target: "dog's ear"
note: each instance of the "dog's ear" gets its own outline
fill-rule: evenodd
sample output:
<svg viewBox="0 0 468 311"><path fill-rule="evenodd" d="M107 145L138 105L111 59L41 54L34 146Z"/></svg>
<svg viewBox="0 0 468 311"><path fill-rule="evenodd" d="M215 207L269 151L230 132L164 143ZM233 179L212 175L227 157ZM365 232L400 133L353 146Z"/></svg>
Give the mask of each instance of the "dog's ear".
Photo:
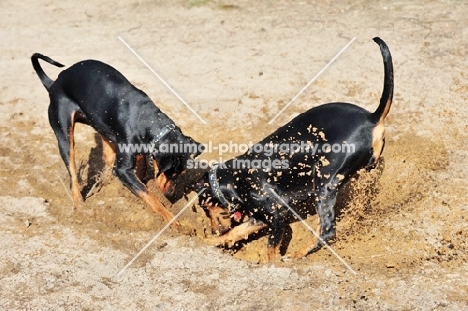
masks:
<svg viewBox="0 0 468 311"><path fill-rule="evenodd" d="M203 144L196 141L192 138L187 136L188 142L189 143L185 143L188 145L188 149L185 149L185 146L183 152L186 152L190 159L192 159L192 160L196 158L206 150L206 146Z"/></svg>
<svg viewBox="0 0 468 311"><path fill-rule="evenodd" d="M178 154L174 154L172 155L168 155L162 158L158 161L158 166L159 170L158 174L163 173L169 178L171 179L175 176L177 176L182 173L185 169L185 159L182 155Z"/></svg>
<svg viewBox="0 0 468 311"><path fill-rule="evenodd" d="M191 138L190 139L190 143L192 146L196 146L196 150L191 149L190 152L191 159L195 159L196 158L206 150L206 146L203 144L198 142Z"/></svg>
<svg viewBox="0 0 468 311"><path fill-rule="evenodd" d="M172 158L173 157L167 156L160 159L157 164L158 164L158 170L159 168L158 174L165 173L170 170L174 170L174 162ZM170 174L165 174L168 175L172 175Z"/></svg>

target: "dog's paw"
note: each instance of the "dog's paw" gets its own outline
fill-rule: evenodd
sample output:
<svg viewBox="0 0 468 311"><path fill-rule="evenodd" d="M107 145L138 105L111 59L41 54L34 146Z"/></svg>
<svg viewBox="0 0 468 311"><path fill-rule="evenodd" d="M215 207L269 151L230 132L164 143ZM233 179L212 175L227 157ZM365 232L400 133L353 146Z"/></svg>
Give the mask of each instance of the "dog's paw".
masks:
<svg viewBox="0 0 468 311"><path fill-rule="evenodd" d="M218 239L214 238L204 238L203 241L207 244L213 246L219 246L219 242Z"/></svg>
<svg viewBox="0 0 468 311"><path fill-rule="evenodd" d="M209 245L214 246L223 246L230 245L232 241L230 241L221 236L213 236L215 237L205 238L203 241Z"/></svg>
<svg viewBox="0 0 468 311"><path fill-rule="evenodd" d="M306 257L307 256L301 253L303 252L298 252L291 254L287 254L281 257L281 261L286 262L299 259L305 259Z"/></svg>
<svg viewBox="0 0 468 311"><path fill-rule="evenodd" d="M182 231L181 230L181 224L177 221L175 221L171 223L171 227L178 232Z"/></svg>
<svg viewBox="0 0 468 311"><path fill-rule="evenodd" d="M219 247L224 247L231 248L235 245L236 241L237 240L233 240L225 236L214 236L216 237L205 238L204 241L209 245Z"/></svg>

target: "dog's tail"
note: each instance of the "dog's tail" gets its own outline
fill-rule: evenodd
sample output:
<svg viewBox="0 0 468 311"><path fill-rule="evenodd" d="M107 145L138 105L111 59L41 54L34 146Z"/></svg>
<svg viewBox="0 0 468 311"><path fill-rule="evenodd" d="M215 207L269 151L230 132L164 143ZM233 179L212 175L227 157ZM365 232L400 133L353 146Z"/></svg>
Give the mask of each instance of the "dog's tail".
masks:
<svg viewBox="0 0 468 311"><path fill-rule="evenodd" d="M393 98L394 84L394 77L392 59L391 54L388 47L384 41L378 37L372 38L380 47L381 53L383 58L384 68L384 86L379 105L376 111L372 114L372 118L375 123L381 122L387 115L390 109L392 102Z"/></svg>
<svg viewBox="0 0 468 311"><path fill-rule="evenodd" d="M38 59L41 59L49 63L58 67L63 67L65 66L48 57L38 53L34 53L31 57L32 64L43 85L44 85L47 90L49 90L54 81L47 76L40 65Z"/></svg>

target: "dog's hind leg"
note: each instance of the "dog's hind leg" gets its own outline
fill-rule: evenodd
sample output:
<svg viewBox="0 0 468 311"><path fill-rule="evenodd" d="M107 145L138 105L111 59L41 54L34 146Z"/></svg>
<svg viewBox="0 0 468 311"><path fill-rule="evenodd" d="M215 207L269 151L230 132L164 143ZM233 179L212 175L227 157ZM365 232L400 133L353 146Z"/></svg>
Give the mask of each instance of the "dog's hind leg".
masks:
<svg viewBox="0 0 468 311"><path fill-rule="evenodd" d="M49 107L49 122L57 138L59 151L62 158L69 173L70 179L70 186L72 193L74 208L78 210L83 199L79 189L77 170L75 161L74 144L74 129L75 119L77 111L77 107L74 103L63 97L59 99L51 97L51 103Z"/></svg>
<svg viewBox="0 0 468 311"><path fill-rule="evenodd" d="M103 153L102 158L104 162L109 168L113 168L114 166L115 159L116 155L115 149L115 145L110 142L109 140L102 136L101 135Z"/></svg>

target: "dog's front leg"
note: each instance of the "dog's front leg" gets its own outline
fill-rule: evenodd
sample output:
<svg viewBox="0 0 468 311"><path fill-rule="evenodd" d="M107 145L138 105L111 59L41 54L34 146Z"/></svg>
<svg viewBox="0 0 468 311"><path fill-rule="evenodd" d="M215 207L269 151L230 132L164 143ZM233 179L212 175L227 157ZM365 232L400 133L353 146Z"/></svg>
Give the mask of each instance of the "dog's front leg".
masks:
<svg viewBox="0 0 468 311"><path fill-rule="evenodd" d="M217 246L221 246L225 245L229 247L233 247L236 242L246 239L252 234L257 232L266 227L266 224L252 217L250 217L247 221L233 228L226 233L220 236L214 236L203 240L210 245Z"/></svg>
<svg viewBox="0 0 468 311"><path fill-rule="evenodd" d="M268 229L268 240L267 249L268 261L274 260L280 257L280 250L282 243L284 235L285 229L284 220L280 221L275 221L271 224L269 224Z"/></svg>
<svg viewBox="0 0 468 311"><path fill-rule="evenodd" d="M280 257L280 250L282 243L286 226L285 221L285 217L288 211L283 207L283 203L278 201L276 198L271 198L270 206L264 208L265 210L270 212L266 219L268 226L268 242L267 247L268 257L268 261L274 260Z"/></svg>
<svg viewBox="0 0 468 311"><path fill-rule="evenodd" d="M336 236L336 214L334 209L336 201L339 181L335 182L333 177L332 179L328 180L326 184L322 184L323 180L316 182L316 185L320 185L317 190L316 203L316 210L319 217L319 220L316 233L319 237L314 236L312 242L291 257L296 258L301 258L306 256L310 253L319 250L323 244Z"/></svg>
<svg viewBox="0 0 468 311"><path fill-rule="evenodd" d="M152 211L160 215L167 224L175 217L172 213L166 209L155 195L149 192L147 188L137 177L134 170L136 165L136 160L134 155L126 153L117 153L113 172L121 181L128 188L136 195L145 202L146 205L150 207ZM178 230L180 226L179 222L173 221L171 225L174 228Z"/></svg>

